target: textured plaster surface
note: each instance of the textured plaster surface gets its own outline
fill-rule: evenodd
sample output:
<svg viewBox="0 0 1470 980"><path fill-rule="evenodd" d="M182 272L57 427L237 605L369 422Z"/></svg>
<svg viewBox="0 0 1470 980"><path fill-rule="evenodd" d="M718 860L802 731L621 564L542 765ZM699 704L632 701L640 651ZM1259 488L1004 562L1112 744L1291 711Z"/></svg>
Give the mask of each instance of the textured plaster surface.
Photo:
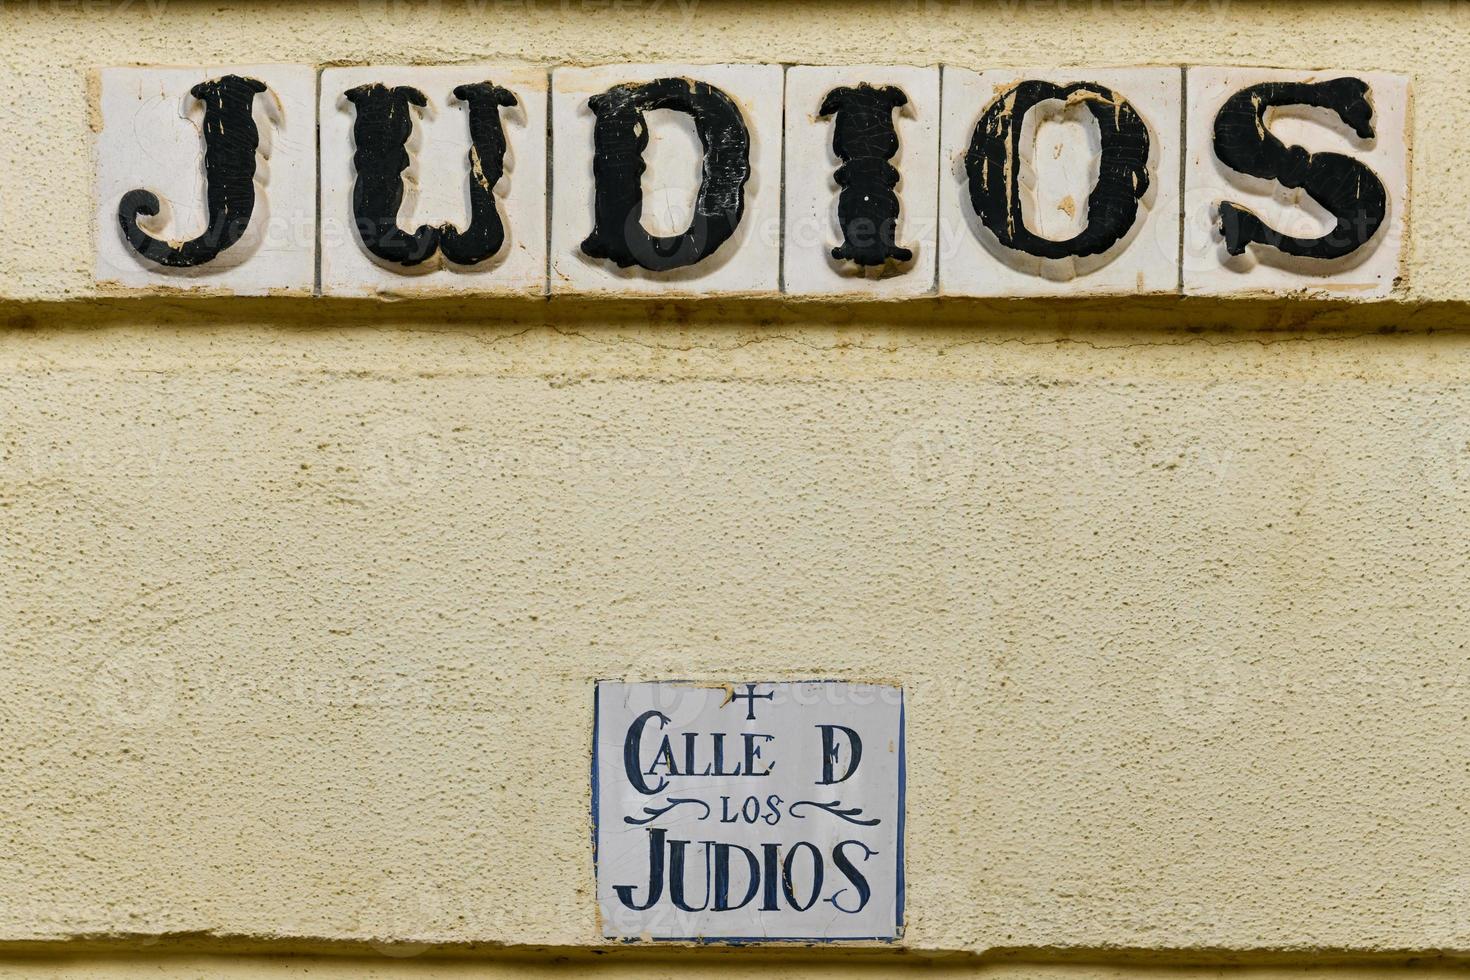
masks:
<svg viewBox="0 0 1470 980"><path fill-rule="evenodd" d="M592 680L601 677L896 677L908 689L908 945L921 948L1470 949L1469 842L1463 527L1470 514L1470 340L1462 335L1269 334L892 328L611 326L216 325L89 321L10 330L0 345L0 604L6 636L5 742L0 757L0 937L170 933L561 945L598 943L587 820Z"/></svg>
<svg viewBox="0 0 1470 980"><path fill-rule="evenodd" d="M908 688L908 945L918 950L1470 950L1470 727L1466 721L1470 482L1470 336L1443 330L1467 295L1462 158L1470 13L1462 4L1194 4L1167 10L1048 4L723 4L466 6L442 3L8 8L0 43L7 141L0 173L0 292L49 303L5 306L0 366L0 940L168 936L574 947L598 943L587 818L592 682L597 677L831 676L898 679ZM404 304L161 299L89 304L87 67L98 63L295 61L862 61L986 64L1281 63L1413 72L1417 179L1409 297L1438 305L1351 313L1308 304L924 305L918 313L792 305ZM149 964L27 960L10 975L134 976ZM233 975L290 975L290 963L239 963Z"/></svg>

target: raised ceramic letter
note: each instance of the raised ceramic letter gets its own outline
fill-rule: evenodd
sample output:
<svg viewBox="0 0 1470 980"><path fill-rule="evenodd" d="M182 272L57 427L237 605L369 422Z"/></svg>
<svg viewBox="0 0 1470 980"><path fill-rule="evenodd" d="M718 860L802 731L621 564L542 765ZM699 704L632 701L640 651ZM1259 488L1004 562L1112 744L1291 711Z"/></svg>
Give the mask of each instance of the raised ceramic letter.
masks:
<svg viewBox="0 0 1470 980"><path fill-rule="evenodd" d="M548 73L543 69L479 64L433 66L356 66L323 70L319 100L323 253L320 272L322 293L333 296L481 294L486 295L543 295L546 289Z"/></svg>
<svg viewBox="0 0 1470 980"><path fill-rule="evenodd" d="M1248 294L1359 300L1391 296L1404 279L1403 246L1409 209L1410 87L1407 76L1373 72L1191 66L1186 72L1189 112L1183 219L1183 286L1192 295Z"/></svg>
<svg viewBox="0 0 1470 980"><path fill-rule="evenodd" d="M971 201L977 215L1003 245L1041 258L1054 259L1098 255L1108 251L1128 234L1137 218L1139 202L1150 186L1148 166L1150 143L1148 128L1128 101L1102 85L1091 83L1058 84L1028 79L994 101L976 125L966 161ZM1087 221L1081 233L1059 242L1035 234L1026 227L1023 213L1020 172L1023 149L1021 139L1026 115L1039 103L1055 100L1064 103L1083 102L1095 120L1102 141L1097 180L1087 202Z"/></svg>
<svg viewBox="0 0 1470 980"><path fill-rule="evenodd" d="M553 294L674 297L771 296L780 290L784 67L772 64L618 64L557 69L552 72L554 165L548 283ZM813 113L821 93L817 93L806 111Z"/></svg>
<svg viewBox="0 0 1470 980"><path fill-rule="evenodd" d="M1350 255L1372 239L1387 218L1388 200L1384 184L1373 170L1354 158L1331 152L1312 153L1300 146L1289 146L1268 130L1268 113L1274 109L1301 106L1331 110L1363 141L1375 138L1369 85L1358 78L1344 77L1322 82L1267 82L1244 88L1224 102L1214 121L1213 146L1219 159L1234 170L1255 177L1276 181L1288 188L1301 188L1332 215L1336 225L1323 236L1299 237L1276 231L1252 210L1227 200L1218 206L1227 253L1240 256L1251 243L1260 243L1301 258L1332 260Z"/></svg>
<svg viewBox="0 0 1470 980"><path fill-rule="evenodd" d="M1180 203L1182 151L1182 73L1176 68L997 70L980 73L944 68L942 154L948 172L941 174L940 201L942 248L939 291L944 295L977 297L1175 294L1179 288Z"/></svg>
<svg viewBox="0 0 1470 980"><path fill-rule="evenodd" d="M505 234L497 204L494 189L504 173L504 160L507 144L500 116L500 108L517 106L517 98L507 90L488 82L457 86L454 90L455 97L468 106L471 147L468 157L469 175L470 222L463 233L448 222L441 227L440 247L448 260L459 265L474 265L492 258L502 249Z"/></svg>
<svg viewBox="0 0 1470 980"><path fill-rule="evenodd" d="M356 149L353 159L356 174L352 202L354 219L364 247L381 260L411 268L434 256L438 246L439 229L425 223L410 234L398 226L397 217L404 198L403 174L411 163L407 145L413 130L412 106L426 106L425 94L410 86L389 87L374 83L353 88L344 94L357 110L353 134Z"/></svg>
<svg viewBox="0 0 1470 980"><path fill-rule="evenodd" d="M862 84L855 87L840 87L828 93L819 111L819 117L835 116L833 148L843 163L834 176L840 188L838 214L844 242L831 250L833 258L851 261L860 266L881 266L890 261L907 262L914 256L911 250L895 244L901 202L894 190L901 176L890 161L900 149L892 111L907 104L909 98L897 87Z"/></svg>
<svg viewBox="0 0 1470 980"><path fill-rule="evenodd" d="M591 257L609 259L622 268L636 265L653 272L689 267L713 254L734 232L744 213L744 186L750 177L749 134L739 108L729 96L715 86L685 78L661 78L647 83L618 85L587 101L597 118L594 133L595 220L593 230L580 247ZM703 173L689 227L682 234L667 236L650 235L640 224L644 198L639 180L646 168L642 155L648 143L648 129L642 114L655 109L673 109L691 115L704 151Z"/></svg>
<svg viewBox="0 0 1470 980"><path fill-rule="evenodd" d="M125 241L142 257L165 267L188 268L207 264L239 240L249 226L255 206L256 153L260 138L253 116L254 95L267 91L267 85L257 79L228 75L192 86L189 93L204 104L203 136L205 144L204 163L208 225L202 235L177 244L156 239L138 226L138 215L156 216L161 208L157 194L145 189L133 189L122 196L116 212Z"/></svg>
<svg viewBox="0 0 1470 980"><path fill-rule="evenodd" d="M890 301L934 293L938 263L939 196L940 74L939 68L885 65L793 66L786 72L783 291L792 296L860 297Z"/></svg>

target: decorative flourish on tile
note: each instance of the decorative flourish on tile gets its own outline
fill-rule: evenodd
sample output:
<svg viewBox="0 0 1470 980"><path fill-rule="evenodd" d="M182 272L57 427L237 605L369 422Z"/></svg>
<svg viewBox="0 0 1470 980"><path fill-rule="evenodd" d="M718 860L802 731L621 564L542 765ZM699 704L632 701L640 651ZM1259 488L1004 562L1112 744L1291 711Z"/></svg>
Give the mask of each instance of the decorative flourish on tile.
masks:
<svg viewBox="0 0 1470 980"><path fill-rule="evenodd" d="M863 826L875 826L881 823L880 818L859 819L864 811L859 807L843 808L840 800L824 803L808 800L793 802L788 808L789 815L797 819L805 819L805 815L796 812L799 807L816 807L852 824Z"/></svg>
<svg viewBox="0 0 1470 980"><path fill-rule="evenodd" d="M684 804L695 804L702 807L705 813L697 819L702 820L708 819L712 812L709 804L702 800L691 798L674 798L670 797L663 807L643 807L642 811L646 816L642 818L636 818L629 816L624 817L625 823L640 826L648 823Z"/></svg>

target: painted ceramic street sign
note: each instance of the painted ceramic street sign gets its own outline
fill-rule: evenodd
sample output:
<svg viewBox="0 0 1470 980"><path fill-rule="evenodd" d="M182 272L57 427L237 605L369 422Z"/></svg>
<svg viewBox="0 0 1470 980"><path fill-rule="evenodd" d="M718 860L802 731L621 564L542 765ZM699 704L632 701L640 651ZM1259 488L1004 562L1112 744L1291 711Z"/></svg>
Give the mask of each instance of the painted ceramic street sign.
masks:
<svg viewBox="0 0 1470 980"><path fill-rule="evenodd" d="M119 68L101 70L96 182L96 280L107 288L206 289L224 293L314 292L334 296L574 294L619 297L840 297L895 300L928 295L980 298L1166 294L1382 299L1401 287L1410 173L1409 78L1391 73L1251 68L988 69L953 67L642 64L545 69L496 65L335 67L322 71L313 133L311 66Z"/></svg>
<svg viewBox="0 0 1470 980"><path fill-rule="evenodd" d="M725 684L685 682L597 684L592 794L597 888L603 934L609 938L708 941L782 941L891 940L901 933L903 906L903 696L898 687L831 681L762 683L743 681Z"/></svg>

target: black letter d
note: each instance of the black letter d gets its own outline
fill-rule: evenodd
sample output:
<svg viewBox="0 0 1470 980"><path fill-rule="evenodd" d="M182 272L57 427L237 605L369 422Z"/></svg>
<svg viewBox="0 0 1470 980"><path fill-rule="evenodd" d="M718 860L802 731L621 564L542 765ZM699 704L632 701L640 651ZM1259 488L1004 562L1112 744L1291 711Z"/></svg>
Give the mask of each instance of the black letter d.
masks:
<svg viewBox="0 0 1470 980"><path fill-rule="evenodd" d="M840 783L851 777L856 770L862 757L862 744L860 736L852 729L838 725L817 725L822 733L822 756L823 776L818 785L829 785ZM837 761L840 745L835 737L837 732L845 733L849 749L849 758L846 770L839 778L833 778L834 765Z"/></svg>

